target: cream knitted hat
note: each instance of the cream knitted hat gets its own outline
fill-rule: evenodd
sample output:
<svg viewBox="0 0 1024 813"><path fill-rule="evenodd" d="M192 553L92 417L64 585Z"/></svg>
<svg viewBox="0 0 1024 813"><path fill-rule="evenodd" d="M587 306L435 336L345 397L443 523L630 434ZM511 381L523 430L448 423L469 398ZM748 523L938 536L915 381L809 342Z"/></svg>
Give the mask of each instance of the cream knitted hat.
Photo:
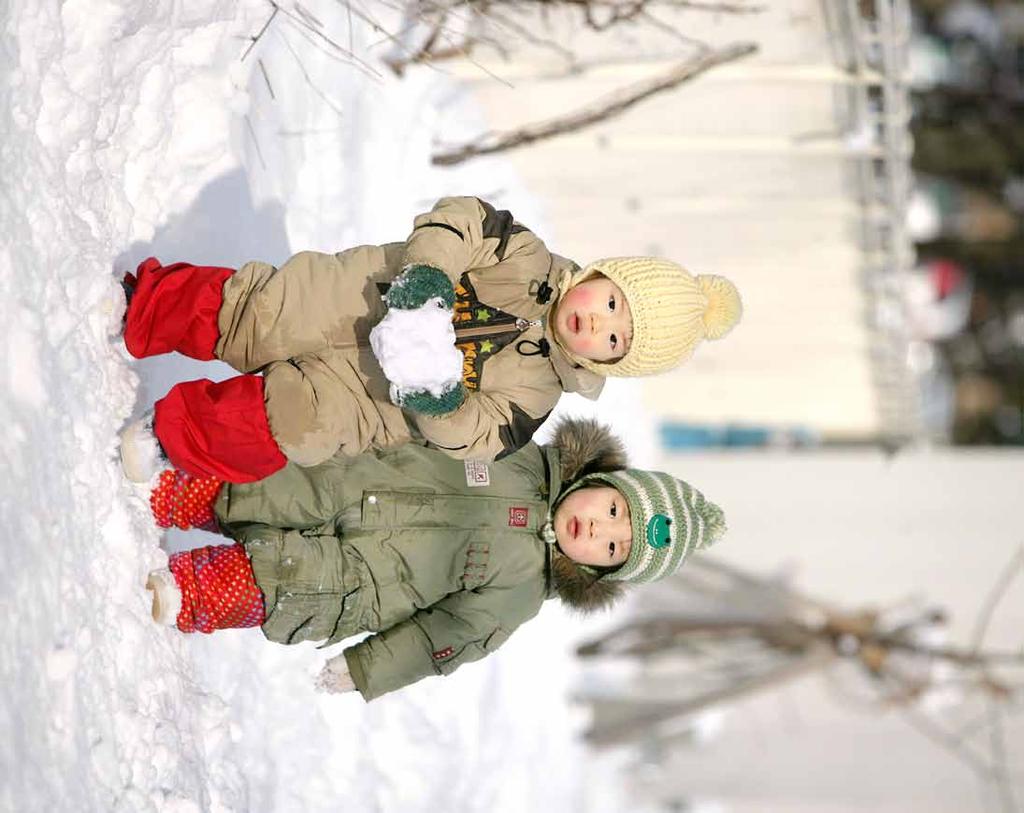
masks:
<svg viewBox="0 0 1024 813"><path fill-rule="evenodd" d="M736 287L725 277L713 275L694 276L672 261L651 257L621 257L598 260L588 265L573 278L573 287L599 274L608 278L622 290L630 309L633 333L630 348L626 355L614 362L598 362L571 354L574 362L602 376L642 376L666 371L685 361L703 339L720 339L740 320L743 305Z"/></svg>

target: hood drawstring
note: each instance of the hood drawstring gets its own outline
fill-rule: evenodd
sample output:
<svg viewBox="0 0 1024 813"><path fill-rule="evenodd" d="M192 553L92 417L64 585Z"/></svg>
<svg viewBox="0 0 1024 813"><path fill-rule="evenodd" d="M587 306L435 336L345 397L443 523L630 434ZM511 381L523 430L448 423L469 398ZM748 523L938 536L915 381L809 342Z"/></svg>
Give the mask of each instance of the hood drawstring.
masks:
<svg viewBox="0 0 1024 813"><path fill-rule="evenodd" d="M553 546L557 544L557 538L553 527L551 514L549 512L545 522L540 531L540 536L546 544Z"/></svg>
<svg viewBox="0 0 1024 813"><path fill-rule="evenodd" d="M536 341L525 339L521 340L516 343L516 349L521 355L529 357L529 356L540 355L545 358L550 356L551 349L550 344L544 337ZM526 350L522 349L524 345L528 346Z"/></svg>

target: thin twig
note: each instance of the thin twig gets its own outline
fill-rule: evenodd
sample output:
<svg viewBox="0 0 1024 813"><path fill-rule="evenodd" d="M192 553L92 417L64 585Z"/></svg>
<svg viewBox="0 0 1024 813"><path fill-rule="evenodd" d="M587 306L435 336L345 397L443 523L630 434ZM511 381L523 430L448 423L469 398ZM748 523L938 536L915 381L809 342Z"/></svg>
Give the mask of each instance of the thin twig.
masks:
<svg viewBox="0 0 1024 813"><path fill-rule="evenodd" d="M383 37L369 45L367 50L373 50L386 43L392 42L394 37L400 39L410 32L423 25L439 29L441 33L447 33L452 36L462 36L464 33L444 24L444 19L450 16L468 25L472 22L457 15L461 3L448 7L434 6L426 11L435 11L441 15L441 19L428 21L426 13L421 12L408 24L393 33L385 31ZM492 47L501 52L503 48L502 44L498 39L476 31L471 37L466 35L471 42ZM468 5L475 19L482 16L473 5ZM489 11L486 16L481 17L486 22L492 22L492 12ZM413 53L406 45L405 50L409 53ZM405 8L397 6L390 6L394 8ZM421 46L420 51L424 50Z"/></svg>
<svg viewBox="0 0 1024 813"><path fill-rule="evenodd" d="M670 24L656 17L649 11L646 10L641 13L641 18L647 20L656 28L664 31L671 36L684 44L690 45L696 47L699 53L703 54L709 51L710 47L705 43L695 38L686 35Z"/></svg>
<svg viewBox="0 0 1024 813"><path fill-rule="evenodd" d="M350 13L367 23L376 32L383 35L384 40L391 42L406 54L411 54L411 50L396 36L387 30L376 20L360 9L354 8L350 0L348 6ZM428 64L428 67L434 67ZM434 70L439 70L435 67Z"/></svg>
<svg viewBox="0 0 1024 813"><path fill-rule="evenodd" d="M445 26L438 24L438 28L443 37L450 47L446 50L444 58L452 58L456 56L460 56L468 61L484 73L509 88L514 88L513 84L473 58L470 53L474 44L484 42L504 54L504 49L500 42L478 35L466 40L466 44L459 44L454 41ZM410 56L405 62L415 61L415 55L397 38L385 32L386 36L397 44ZM437 59L436 55L429 59L420 59L419 62L443 73L434 63ZM469 9L478 14L473 4L469 3Z"/></svg>
<svg viewBox="0 0 1024 813"><path fill-rule="evenodd" d="M977 619L972 637L972 650L977 651L980 647L986 634L992 618L997 607L1020 570L1024 567L1024 545L1022 545L1008 563L987 596Z"/></svg>
<svg viewBox="0 0 1024 813"><path fill-rule="evenodd" d="M978 774L986 779L991 777L991 766L987 765L983 759L955 736L943 729L921 714L913 706L903 706L902 711L905 721L919 732L943 748L962 761Z"/></svg>
<svg viewBox="0 0 1024 813"><path fill-rule="evenodd" d="M277 15L279 8L277 5L272 3L273 10L271 14L260 30L255 36L251 37L251 43L242 55L239 61L244 61L248 55L265 33Z"/></svg>
<svg viewBox="0 0 1024 813"><path fill-rule="evenodd" d="M1018 809L1016 803L1007 767L1005 736L1003 727L1001 710L996 699L991 697L988 701L989 705L989 725L990 741L992 752L992 780L998 792L1003 809L1009 813L1015 813Z"/></svg>
<svg viewBox="0 0 1024 813"><path fill-rule="evenodd" d="M257 63L268 89L271 99L276 99L276 97L265 66L262 58L259 58Z"/></svg>
<svg viewBox="0 0 1024 813"><path fill-rule="evenodd" d="M345 49L333 39L308 23L302 17L276 5L273 0L269 0L280 10L282 14L296 24L303 30L322 41L339 56L351 61L361 67L375 77L382 78L380 73L372 68L369 64L360 59L353 53Z"/></svg>
<svg viewBox="0 0 1024 813"><path fill-rule="evenodd" d="M675 9L730 14L758 14L766 10L767 6L763 5L748 5L744 3L726 2L701 2L697 0L660 0L659 4ZM593 0L562 0L566 5L573 6L597 8L604 7L614 9L625 6L628 10L638 4L642 6L646 5L650 0ZM547 6L551 0L532 0Z"/></svg>
<svg viewBox="0 0 1024 813"><path fill-rule="evenodd" d="M576 55L572 50L551 39L539 37L524 26L500 15L492 9L487 15L488 19L497 23L512 33L517 34L529 43L554 52L566 59L571 66L576 65Z"/></svg>
<svg viewBox="0 0 1024 813"><path fill-rule="evenodd" d="M301 59L287 38L282 32L278 32L280 37L288 50L294 58L306 82L310 87L333 111L339 115L343 115L343 111L331 100L326 95L316 84L309 75Z"/></svg>
<svg viewBox="0 0 1024 813"><path fill-rule="evenodd" d="M267 168L259 143L256 133L249 115L247 113L244 117L248 130L253 140L257 155L261 165L264 170Z"/></svg>
<svg viewBox="0 0 1024 813"><path fill-rule="evenodd" d="M355 67L374 80L381 80L383 76L367 62L353 54L347 52L335 43L333 48L324 44L321 38L315 36L318 32L313 31L307 26L292 19L288 20L294 30L315 48L329 58Z"/></svg>
<svg viewBox="0 0 1024 813"><path fill-rule="evenodd" d="M354 52L354 33L351 6L351 0L345 0L348 27L349 47L350 52Z"/></svg>
<svg viewBox="0 0 1024 813"><path fill-rule="evenodd" d="M313 27L319 28L323 28L323 23L299 2L294 3L296 13L299 15Z"/></svg>
<svg viewBox="0 0 1024 813"><path fill-rule="evenodd" d="M674 8L717 13L738 14L759 14L768 8L764 5L747 5L739 3L723 2L698 2L694 0L676 0L672 2L667 3Z"/></svg>

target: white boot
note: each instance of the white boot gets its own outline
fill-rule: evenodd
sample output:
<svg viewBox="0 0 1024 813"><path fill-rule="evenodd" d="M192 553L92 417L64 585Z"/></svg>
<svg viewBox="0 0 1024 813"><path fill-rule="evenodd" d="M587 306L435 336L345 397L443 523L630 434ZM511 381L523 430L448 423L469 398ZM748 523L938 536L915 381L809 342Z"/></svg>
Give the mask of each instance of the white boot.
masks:
<svg viewBox="0 0 1024 813"><path fill-rule="evenodd" d="M169 465L153 431L153 412L149 411L139 419L125 427L120 436L120 452L122 467L127 478L134 483L148 483L157 472Z"/></svg>
<svg viewBox="0 0 1024 813"><path fill-rule="evenodd" d="M145 587L153 592L152 615L154 620L159 624L173 626L175 623L182 604L182 596L172 573L168 568L161 568L150 572Z"/></svg>

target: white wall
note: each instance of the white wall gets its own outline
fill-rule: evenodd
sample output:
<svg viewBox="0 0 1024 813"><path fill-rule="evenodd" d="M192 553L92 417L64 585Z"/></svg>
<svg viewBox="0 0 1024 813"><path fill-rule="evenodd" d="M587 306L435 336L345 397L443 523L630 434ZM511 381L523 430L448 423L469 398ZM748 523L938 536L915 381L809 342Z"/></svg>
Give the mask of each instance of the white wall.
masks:
<svg viewBox="0 0 1024 813"><path fill-rule="evenodd" d="M685 420L801 424L827 433L869 435L878 429L859 276L860 252L854 242L856 209L848 179L849 165L836 134L835 86L823 77L835 78L818 1L769 2L764 13L742 16L687 13L666 17L687 35L717 45L742 40L757 41L759 54L713 71L694 82L648 100L611 122L507 154L527 186L546 206L544 237L554 251L584 262L603 256L661 253L698 273L722 273L737 281L747 309L742 326L720 344L703 348L685 368L649 382L643 397L652 411ZM574 49L586 61L619 60L579 77L537 79L558 69L559 58L544 49L520 51L508 63L479 52L475 58L512 88L467 62L443 68L460 74L486 111L488 126L499 131L552 116L655 73L688 54L684 45L637 25L631 30L632 43L597 37L591 32L560 29L556 19L549 37Z"/></svg>

